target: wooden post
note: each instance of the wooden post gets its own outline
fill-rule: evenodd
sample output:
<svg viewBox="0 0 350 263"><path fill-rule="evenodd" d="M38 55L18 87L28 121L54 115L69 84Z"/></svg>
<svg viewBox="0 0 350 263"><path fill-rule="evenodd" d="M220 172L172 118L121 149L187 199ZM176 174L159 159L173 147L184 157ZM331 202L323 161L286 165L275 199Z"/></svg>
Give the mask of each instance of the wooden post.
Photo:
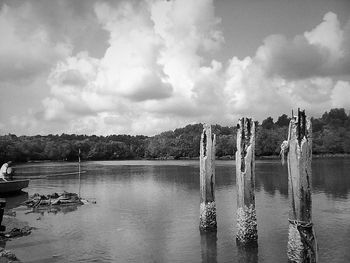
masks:
<svg viewBox="0 0 350 263"><path fill-rule="evenodd" d="M312 129L310 119L306 118L305 111L298 110L298 116L291 119L289 127L288 156L287 155L288 167L288 186L290 207L289 214L289 231L288 248L287 253L289 262L296 262L301 263L308 262L312 263L317 261L317 244L312 223L311 183L312 175L311 165L312 155Z"/></svg>
<svg viewBox="0 0 350 263"><path fill-rule="evenodd" d="M211 131L211 126L207 124L204 124L200 144L200 193L201 197L200 202L200 230L205 231L211 231L217 229L216 215L215 192L215 145L216 139L215 135Z"/></svg>
<svg viewBox="0 0 350 263"><path fill-rule="evenodd" d="M6 227L2 225L1 225L2 223L4 211L4 209L6 205L6 200L4 199L0 199L0 227L0 231L5 231L6 229Z"/></svg>
<svg viewBox="0 0 350 263"><path fill-rule="evenodd" d="M81 156L81 151L79 147L78 156L79 168L78 166L79 170L78 168L79 172L79 187L78 196L80 199L81 187L81 159L80 154Z"/></svg>
<svg viewBox="0 0 350 263"><path fill-rule="evenodd" d="M241 118L238 123L237 138L236 165L236 174L237 196L237 237L236 235L237 242L241 244L256 243L258 238L257 231L257 225L255 205L255 196L254 192L255 184L255 122L250 118Z"/></svg>

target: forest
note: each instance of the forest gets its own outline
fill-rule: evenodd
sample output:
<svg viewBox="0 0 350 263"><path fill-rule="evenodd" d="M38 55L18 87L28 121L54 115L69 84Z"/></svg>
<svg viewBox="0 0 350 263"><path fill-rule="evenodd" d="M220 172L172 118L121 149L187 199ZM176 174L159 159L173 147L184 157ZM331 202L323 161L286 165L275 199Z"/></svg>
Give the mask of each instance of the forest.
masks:
<svg viewBox="0 0 350 263"><path fill-rule="evenodd" d="M127 135L113 135L105 136L68 134L54 135L18 136L11 134L0 136L0 162L10 161L22 162L46 160L57 161L78 161L79 148L81 160L115 160L138 159L183 159L198 158L200 138L202 130L202 124L193 124L171 131L167 131L151 137L140 135L135 136ZM350 114L347 115L343 108L336 108L324 113L321 118L312 118L313 140L313 154L350 154ZM279 155L281 142L287 138L288 127L290 118L284 113L275 121L270 116L260 123L256 122L256 145L255 152L257 157ZM222 159L228 159L233 158L236 148L236 126L228 127L213 124L212 128L216 136L216 157Z"/></svg>

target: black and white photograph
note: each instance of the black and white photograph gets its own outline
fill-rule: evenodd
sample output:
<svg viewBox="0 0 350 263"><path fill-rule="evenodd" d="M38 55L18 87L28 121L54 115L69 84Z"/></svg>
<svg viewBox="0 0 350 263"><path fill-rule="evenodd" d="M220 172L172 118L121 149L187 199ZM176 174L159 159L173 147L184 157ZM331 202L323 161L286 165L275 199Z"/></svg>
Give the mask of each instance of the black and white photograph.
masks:
<svg viewBox="0 0 350 263"><path fill-rule="evenodd" d="M0 0L0 263L20 262L27 263L109 262L158 263L350 263L350 0Z"/></svg>

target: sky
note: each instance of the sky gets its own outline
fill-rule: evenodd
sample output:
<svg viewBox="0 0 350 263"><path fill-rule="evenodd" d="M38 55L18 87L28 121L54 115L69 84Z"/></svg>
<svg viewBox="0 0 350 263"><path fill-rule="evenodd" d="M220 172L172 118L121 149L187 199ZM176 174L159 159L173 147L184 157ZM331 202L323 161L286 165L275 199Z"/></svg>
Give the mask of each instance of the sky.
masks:
<svg viewBox="0 0 350 263"><path fill-rule="evenodd" d="M305 109L308 116L320 117L324 112L336 107L350 110L350 0L140 0L118 1L96 0L0 0L0 134L32 135L59 134L63 133L107 135L112 134L151 135L196 123L235 125L240 117L252 117L259 122L271 115L275 120L284 113L290 115L292 109Z"/></svg>

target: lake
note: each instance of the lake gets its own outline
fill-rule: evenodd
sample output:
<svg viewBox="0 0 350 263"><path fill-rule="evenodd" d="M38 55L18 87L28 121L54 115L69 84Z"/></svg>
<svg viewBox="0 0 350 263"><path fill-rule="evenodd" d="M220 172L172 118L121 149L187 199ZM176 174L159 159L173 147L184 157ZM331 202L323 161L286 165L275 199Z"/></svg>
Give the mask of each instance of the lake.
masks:
<svg viewBox="0 0 350 263"><path fill-rule="evenodd" d="M23 176L49 175L45 178L32 180L25 193L19 196L7 198L9 208L16 207L29 196L37 192L43 194L66 191L79 193L79 189L83 198L97 202L52 213L34 213L26 214L22 206L16 208L17 218L26 221L36 228L31 235L7 242L5 248L11 250L24 262L242 262L287 262L288 216L288 187L287 170L278 160L256 161L256 203L258 226L258 248L241 249L237 247L235 239L236 229L236 190L234 161L216 161L216 196L218 229L216 233L199 234L199 161L117 161L83 162L80 184L78 174L68 174L79 170L76 163L34 163L17 166L17 173ZM350 262L350 158L345 158L313 159L313 220L319 247L319 262Z"/></svg>

